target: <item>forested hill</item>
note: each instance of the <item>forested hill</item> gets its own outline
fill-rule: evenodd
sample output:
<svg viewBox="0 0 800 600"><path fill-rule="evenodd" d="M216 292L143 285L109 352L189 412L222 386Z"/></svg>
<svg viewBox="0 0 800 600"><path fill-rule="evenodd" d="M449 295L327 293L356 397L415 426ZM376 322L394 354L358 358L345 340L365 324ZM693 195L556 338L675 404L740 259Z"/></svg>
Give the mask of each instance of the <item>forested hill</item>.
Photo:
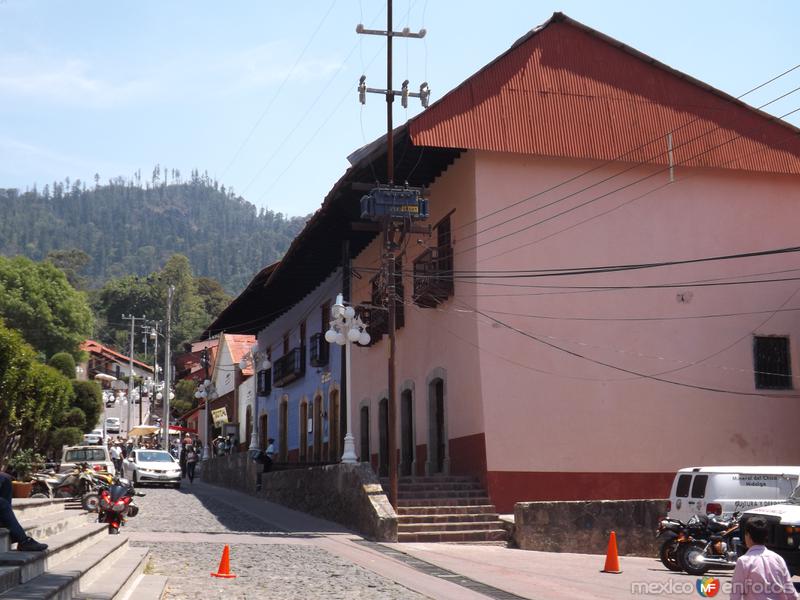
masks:
<svg viewBox="0 0 800 600"><path fill-rule="evenodd" d="M11 256L20 254L41 261L53 250L80 249L92 258L82 272L92 287L99 287L106 279L129 275L145 275L159 270L172 254L181 253L189 258L195 275L216 278L232 295L240 292L260 268L280 258L304 224L305 217L288 218L264 209L257 211L255 206L229 192L215 181L193 170L189 182L182 181L178 171L171 171L171 179L157 167L151 180L143 185L139 175L132 180L116 178L107 185L99 185L99 177L89 186L84 182L67 180L22 193L12 189L0 189L0 254Z"/></svg>

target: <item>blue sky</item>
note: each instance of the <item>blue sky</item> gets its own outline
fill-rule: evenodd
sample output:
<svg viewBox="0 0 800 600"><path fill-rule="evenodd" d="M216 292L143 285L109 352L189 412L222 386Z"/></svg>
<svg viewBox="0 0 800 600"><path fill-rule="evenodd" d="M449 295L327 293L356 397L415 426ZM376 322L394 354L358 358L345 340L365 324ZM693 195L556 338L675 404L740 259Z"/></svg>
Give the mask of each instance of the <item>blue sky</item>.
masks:
<svg viewBox="0 0 800 600"><path fill-rule="evenodd" d="M370 86L385 86L385 39L355 34L356 23L385 28L385 0L306 0L302 2L178 0L140 0L127 2L47 0L0 0L0 187L27 187L64 179L129 176L139 168L146 177L156 163L188 173L192 168L204 169L252 203L297 216L314 210L347 166L346 155L385 131L385 102L372 95L363 109L357 100L356 83L363 71ZM395 86L408 77L413 89L427 79L434 101L509 47L518 38L559 10L669 65L736 96L800 62L800 42L797 33L800 5L797 1L610 2L597 0L552 2L540 0L394 0L395 28L428 29L426 40L395 41ZM757 106L800 86L800 69L745 99ZM766 109L778 116L800 106L799 92ZM395 125L421 110L415 101L405 110L395 103Z"/></svg>

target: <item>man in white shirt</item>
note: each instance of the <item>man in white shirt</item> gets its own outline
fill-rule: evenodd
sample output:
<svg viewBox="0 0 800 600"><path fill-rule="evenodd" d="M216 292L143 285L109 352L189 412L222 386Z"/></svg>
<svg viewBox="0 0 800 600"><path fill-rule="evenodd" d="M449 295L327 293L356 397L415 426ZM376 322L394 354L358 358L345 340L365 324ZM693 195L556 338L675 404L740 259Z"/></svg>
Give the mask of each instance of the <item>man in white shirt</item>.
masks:
<svg viewBox="0 0 800 600"><path fill-rule="evenodd" d="M768 525L765 519L757 516L746 521L744 528L744 539L749 551L738 559L731 582L730 600L797 600L797 595L791 580L791 575L782 557L764 546L768 538Z"/></svg>
<svg viewBox="0 0 800 600"><path fill-rule="evenodd" d="M116 474L121 476L122 470L122 451L118 443L113 445L109 451L111 459L115 467Z"/></svg>

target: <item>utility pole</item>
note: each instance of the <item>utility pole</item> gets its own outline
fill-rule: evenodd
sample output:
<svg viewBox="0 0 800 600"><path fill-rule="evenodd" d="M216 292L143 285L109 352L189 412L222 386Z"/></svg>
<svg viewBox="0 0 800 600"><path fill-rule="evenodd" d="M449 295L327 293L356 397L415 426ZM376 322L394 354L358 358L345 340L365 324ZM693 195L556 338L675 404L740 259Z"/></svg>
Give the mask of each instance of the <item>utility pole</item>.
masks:
<svg viewBox="0 0 800 600"><path fill-rule="evenodd" d="M407 79L399 92L392 89L393 37L422 38L426 35L425 28L414 34L407 27L398 32L393 31L393 13L392 0L387 0L387 30L366 30L361 23L355 29L360 34L385 36L387 40L387 84L384 90L366 87L366 75L361 76L358 89L360 102L365 105L367 92L385 95L387 106L387 186L375 188L370 194L362 198L362 215L367 214L372 220L379 221L382 225L384 243L383 270L387 274L386 291L388 318L389 355L388 360L388 418L387 428L389 480L389 502L397 509L398 485L398 472L396 424L396 372L395 365L396 343L396 297L395 252L402 244L404 236L412 230L411 219L427 218L427 201L422 200L422 189L394 186L393 109L394 96L400 96L403 107L407 106L409 96L420 98L423 107L427 107L430 91L427 82L421 83L419 93L409 93ZM394 241L396 231L400 234L399 241ZM399 221L403 223L399 228L394 224Z"/></svg>
<svg viewBox="0 0 800 600"><path fill-rule="evenodd" d="M164 450L169 451L170 406L171 368L171 328L172 306L173 298L175 287L171 284L168 288L166 328L164 371L164 389L162 396L164 409L163 424L163 436Z"/></svg>
<svg viewBox="0 0 800 600"><path fill-rule="evenodd" d="M130 431L133 418L133 398L132 394L133 390L134 367L133 362L135 329L136 321L144 321L147 316L138 317L123 314L122 319L131 321L130 341L129 360L129 373L127 389L128 396L127 425L128 431ZM141 404L141 396L139 400Z"/></svg>

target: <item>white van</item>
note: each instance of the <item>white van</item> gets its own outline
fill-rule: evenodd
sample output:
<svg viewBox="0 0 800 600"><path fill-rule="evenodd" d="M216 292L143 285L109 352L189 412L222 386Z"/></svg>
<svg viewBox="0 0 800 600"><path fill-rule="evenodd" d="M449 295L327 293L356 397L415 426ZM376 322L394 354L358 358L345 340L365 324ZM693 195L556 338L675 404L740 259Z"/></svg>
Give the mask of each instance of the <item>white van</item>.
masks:
<svg viewBox="0 0 800 600"><path fill-rule="evenodd" d="M668 517L687 521L692 515L715 514L728 518L733 512L777 503L789 496L798 484L800 477L800 466L717 466L713 467L691 467L679 469L672 484L668 506Z"/></svg>

